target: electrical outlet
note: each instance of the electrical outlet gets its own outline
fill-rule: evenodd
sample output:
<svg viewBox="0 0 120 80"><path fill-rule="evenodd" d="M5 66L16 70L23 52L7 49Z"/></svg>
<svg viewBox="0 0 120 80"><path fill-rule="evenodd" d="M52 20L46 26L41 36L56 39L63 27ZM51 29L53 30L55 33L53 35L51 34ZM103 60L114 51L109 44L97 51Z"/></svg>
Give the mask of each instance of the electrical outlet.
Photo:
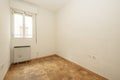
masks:
<svg viewBox="0 0 120 80"><path fill-rule="evenodd" d="M92 55L89 55L87 56L91 59L94 59L95 61L96 57L97 56Z"/></svg>

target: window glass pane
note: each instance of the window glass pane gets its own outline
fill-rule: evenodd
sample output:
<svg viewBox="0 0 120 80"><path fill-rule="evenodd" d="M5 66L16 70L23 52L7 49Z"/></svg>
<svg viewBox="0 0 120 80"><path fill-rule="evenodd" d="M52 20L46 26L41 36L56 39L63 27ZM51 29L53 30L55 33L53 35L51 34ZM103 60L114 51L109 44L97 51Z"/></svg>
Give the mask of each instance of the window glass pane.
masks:
<svg viewBox="0 0 120 80"><path fill-rule="evenodd" d="M32 38L32 29L33 23L32 16L27 16L26 14L25 19L25 38Z"/></svg>
<svg viewBox="0 0 120 80"><path fill-rule="evenodd" d="M22 14L19 14L15 13L14 16L14 36L15 38L19 38L23 37L23 18Z"/></svg>

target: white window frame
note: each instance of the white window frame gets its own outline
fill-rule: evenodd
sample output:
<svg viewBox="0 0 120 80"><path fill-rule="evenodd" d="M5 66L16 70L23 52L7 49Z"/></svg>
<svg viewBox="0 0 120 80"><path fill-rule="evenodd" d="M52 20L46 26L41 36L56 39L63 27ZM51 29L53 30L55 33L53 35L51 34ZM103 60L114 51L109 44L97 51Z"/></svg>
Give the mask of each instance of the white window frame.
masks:
<svg viewBox="0 0 120 80"><path fill-rule="evenodd" d="M34 35L33 28L34 30L35 20L34 18L35 14L29 12L16 9L11 9L12 13L12 34L13 38L21 38L19 39L23 38L27 38L25 39L29 38L27 39L32 38L34 37L33 33ZM14 30L14 14L16 13L24 15L23 16L23 36L21 37L15 37ZM26 37L25 34L25 14L27 16L31 16L32 18L32 36L30 37Z"/></svg>

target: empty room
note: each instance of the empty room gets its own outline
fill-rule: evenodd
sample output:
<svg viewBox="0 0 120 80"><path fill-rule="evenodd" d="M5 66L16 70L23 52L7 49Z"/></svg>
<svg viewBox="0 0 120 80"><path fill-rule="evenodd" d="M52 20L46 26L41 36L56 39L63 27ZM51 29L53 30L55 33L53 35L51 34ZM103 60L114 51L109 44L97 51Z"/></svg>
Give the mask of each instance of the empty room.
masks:
<svg viewBox="0 0 120 80"><path fill-rule="evenodd" d="M0 80L120 80L120 69L119 71L120 65L120 0L0 0L0 11L1 9L0 18L0 37L1 35L0 42Z"/></svg>

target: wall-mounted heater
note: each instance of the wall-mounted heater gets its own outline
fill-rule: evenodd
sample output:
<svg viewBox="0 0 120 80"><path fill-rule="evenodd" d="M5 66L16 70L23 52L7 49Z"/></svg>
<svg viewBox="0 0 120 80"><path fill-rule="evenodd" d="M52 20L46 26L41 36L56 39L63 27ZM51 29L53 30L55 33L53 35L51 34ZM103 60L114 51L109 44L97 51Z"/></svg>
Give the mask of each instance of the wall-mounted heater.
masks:
<svg viewBox="0 0 120 80"><path fill-rule="evenodd" d="M31 49L30 46L15 46L14 49L14 63L17 63L26 61L30 60Z"/></svg>

